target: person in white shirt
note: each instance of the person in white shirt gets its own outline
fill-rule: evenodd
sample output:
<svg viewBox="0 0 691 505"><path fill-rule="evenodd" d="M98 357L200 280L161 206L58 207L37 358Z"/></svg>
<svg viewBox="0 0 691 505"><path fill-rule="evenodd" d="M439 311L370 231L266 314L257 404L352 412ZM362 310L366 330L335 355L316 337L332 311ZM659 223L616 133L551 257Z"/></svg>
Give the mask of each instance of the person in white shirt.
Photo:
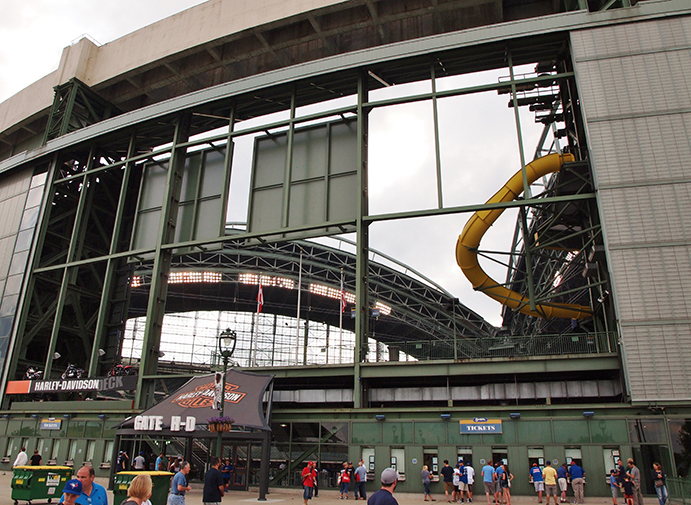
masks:
<svg viewBox="0 0 691 505"><path fill-rule="evenodd" d="M20 452L18 454L13 464L13 467L21 466L25 466L27 464L28 460L28 456L26 452L26 448L22 447Z"/></svg>
<svg viewBox="0 0 691 505"><path fill-rule="evenodd" d="M145 458L143 454L143 452L140 452L138 456L134 458L133 463L134 469L137 470L144 470L145 468Z"/></svg>
<svg viewBox="0 0 691 505"><path fill-rule="evenodd" d="M468 485L467 494L468 502L472 503L473 487L475 473L474 468L469 464L465 464L465 472L467 475L467 479Z"/></svg>

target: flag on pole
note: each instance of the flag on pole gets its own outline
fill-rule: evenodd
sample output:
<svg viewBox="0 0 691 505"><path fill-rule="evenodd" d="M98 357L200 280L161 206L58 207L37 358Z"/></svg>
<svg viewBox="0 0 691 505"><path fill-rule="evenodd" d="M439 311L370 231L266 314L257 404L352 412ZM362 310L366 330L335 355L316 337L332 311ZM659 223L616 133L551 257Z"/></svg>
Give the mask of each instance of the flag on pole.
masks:
<svg viewBox="0 0 691 505"><path fill-rule="evenodd" d="M257 313L261 313L264 301L263 296L263 291L261 282L261 278L260 277L259 284L259 288L257 298Z"/></svg>
<svg viewBox="0 0 691 505"><path fill-rule="evenodd" d="M345 291L344 286L343 272L341 270L341 312L345 311L347 306L346 295Z"/></svg>

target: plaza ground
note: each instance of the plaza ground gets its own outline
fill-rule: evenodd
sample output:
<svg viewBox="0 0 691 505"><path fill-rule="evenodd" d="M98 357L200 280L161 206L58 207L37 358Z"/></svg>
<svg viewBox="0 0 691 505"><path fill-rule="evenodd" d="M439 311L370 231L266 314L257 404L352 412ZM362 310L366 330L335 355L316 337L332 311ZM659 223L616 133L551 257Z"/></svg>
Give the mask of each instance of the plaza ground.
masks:
<svg viewBox="0 0 691 505"><path fill-rule="evenodd" d="M302 503L302 494L300 489L271 488L265 503L284 503L288 505L298 505ZM255 489L245 492L231 492L224 497L223 504L258 502L258 491ZM0 504L11 504L11 484L12 472L3 470L0 474ZM311 505L343 505L343 501L339 500L338 490L320 490L319 496L311 501ZM186 495L186 505L202 505L202 483L192 481L191 485L193 489ZM422 492L418 494L408 493L394 493L399 505L420 505L423 501ZM512 505L520 505L537 504L536 496L512 496ZM586 504L599 505L608 505L612 503L611 498L601 497L588 497L586 488ZM485 495L477 495L473 501L473 505L482 505L486 503ZM656 497L645 497L645 505L657 505L658 501ZM378 486L373 482L367 484L368 495L377 490ZM112 491L108 491L109 505L120 505L114 502ZM446 503L441 494L434 496L439 504ZM104 478L97 478L95 481L105 486L108 480ZM618 505L624 505L624 501L621 496L618 500ZM46 502L33 501L32 505ZM348 502L357 503L352 498ZM19 504L25 505L26 501Z"/></svg>

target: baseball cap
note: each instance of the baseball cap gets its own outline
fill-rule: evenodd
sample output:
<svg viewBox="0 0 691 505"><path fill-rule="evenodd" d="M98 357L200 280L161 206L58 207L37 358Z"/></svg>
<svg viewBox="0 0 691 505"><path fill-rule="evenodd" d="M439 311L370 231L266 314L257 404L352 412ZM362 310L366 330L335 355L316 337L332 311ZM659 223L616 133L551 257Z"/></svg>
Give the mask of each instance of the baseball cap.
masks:
<svg viewBox="0 0 691 505"><path fill-rule="evenodd" d="M400 476L398 472L392 468L387 468L382 471L381 478L381 483L385 485L390 485L397 481Z"/></svg>
<svg viewBox="0 0 691 505"><path fill-rule="evenodd" d="M73 479L66 482L65 486L62 492L65 493L79 495L82 493L82 484L80 480L76 479Z"/></svg>

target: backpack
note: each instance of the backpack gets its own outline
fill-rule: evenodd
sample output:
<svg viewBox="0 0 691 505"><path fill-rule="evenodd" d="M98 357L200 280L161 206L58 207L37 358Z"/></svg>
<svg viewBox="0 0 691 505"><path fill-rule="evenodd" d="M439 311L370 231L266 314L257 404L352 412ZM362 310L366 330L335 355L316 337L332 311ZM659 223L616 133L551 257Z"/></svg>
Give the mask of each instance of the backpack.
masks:
<svg viewBox="0 0 691 505"><path fill-rule="evenodd" d="M350 481L350 477L347 471L345 471L342 475L342 482L347 483L351 482Z"/></svg>

